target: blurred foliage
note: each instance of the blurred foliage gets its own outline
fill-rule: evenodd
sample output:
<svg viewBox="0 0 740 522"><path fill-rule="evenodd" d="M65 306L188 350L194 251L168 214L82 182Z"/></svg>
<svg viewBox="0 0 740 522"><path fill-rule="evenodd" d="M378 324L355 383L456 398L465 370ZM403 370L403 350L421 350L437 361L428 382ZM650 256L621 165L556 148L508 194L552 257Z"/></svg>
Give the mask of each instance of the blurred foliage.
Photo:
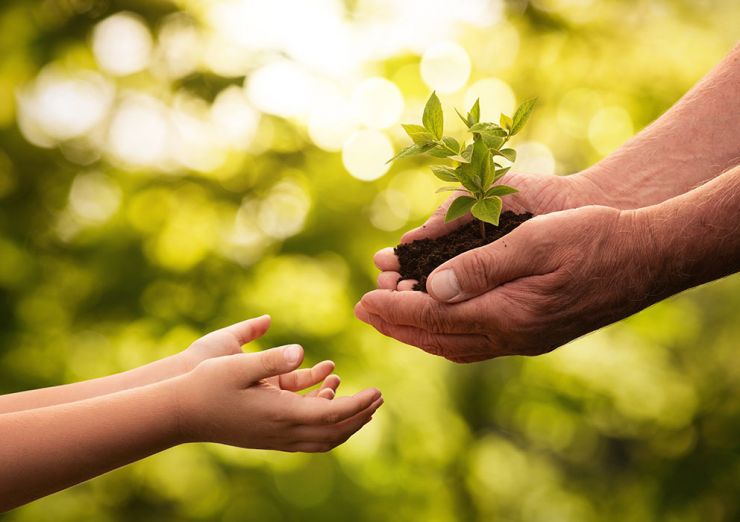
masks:
<svg viewBox="0 0 740 522"><path fill-rule="evenodd" d="M353 318L351 305L374 284L373 251L396 242L401 231L419 223L438 204L430 196L438 182L412 162L383 171L388 146L402 143L398 121L412 121L433 86L448 107L484 91L502 106L537 95L541 105L519 143L520 168L565 175L590 165L668 108L733 46L740 26L740 8L735 0L564 0L435 2L374 0L290 2L90 0L3 0L0 15L0 393L102 376L181 350L202 333L249 316L272 313L274 328L254 349L286 342L303 342L310 360L335 359L347 392L375 384L385 392L386 406L373 423L342 447L327 455L285 455L205 445L182 446L1 516L7 521L322 520L730 521L740 518L740 400L737 350L740 337L740 283L736 276L683 294L548 355L457 366L386 339ZM443 39L457 43L451 47L426 57L424 49Z"/></svg>

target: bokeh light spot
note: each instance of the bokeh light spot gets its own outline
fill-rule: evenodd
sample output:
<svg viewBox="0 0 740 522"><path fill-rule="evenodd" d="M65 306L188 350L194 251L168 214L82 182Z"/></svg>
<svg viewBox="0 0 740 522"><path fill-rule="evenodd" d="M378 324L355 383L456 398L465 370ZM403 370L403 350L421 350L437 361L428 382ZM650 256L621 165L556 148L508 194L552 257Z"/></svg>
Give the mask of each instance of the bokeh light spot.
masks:
<svg viewBox="0 0 740 522"><path fill-rule="evenodd" d="M516 107L516 98L510 86L505 82L497 78L485 78L474 83L465 91L464 104L466 109L472 106L476 99L480 97L481 113L481 121L491 121L498 122L501 112L511 116Z"/></svg>
<svg viewBox="0 0 740 522"><path fill-rule="evenodd" d="M376 77L367 79L360 83L352 95L351 104L353 112L358 121L368 127L376 129L385 129L398 122L404 108L404 101L400 91L394 83L383 78Z"/></svg>
<svg viewBox="0 0 740 522"><path fill-rule="evenodd" d="M152 37L142 18L132 13L122 12L111 16L100 22L93 31L93 50L96 59L101 68L113 75L123 76L138 72L146 68L149 64L152 51Z"/></svg>
<svg viewBox="0 0 740 522"><path fill-rule="evenodd" d="M471 69L470 57L463 47L453 42L441 42L431 46L424 52L421 62L421 74L424 81L431 89L444 93L452 93L464 86L468 79Z"/></svg>
<svg viewBox="0 0 740 522"><path fill-rule="evenodd" d="M405 195L401 192L394 190L385 190L377 195L370 208L370 220L373 225L380 230L391 231L399 229L406 224L410 213L409 203Z"/></svg>
<svg viewBox="0 0 740 522"><path fill-rule="evenodd" d="M556 168L556 161L549 147L542 143L534 141L523 142L516 146L518 154L514 169L519 172L542 175L550 175L555 174Z"/></svg>
<svg viewBox="0 0 740 522"><path fill-rule="evenodd" d="M609 106L601 109L594 115L589 124L588 131L588 137L591 144L600 154L605 155L610 153L632 136L634 131L632 121L630 115L624 108L617 106Z"/></svg>
<svg viewBox="0 0 740 522"><path fill-rule="evenodd" d="M383 132L372 130L355 131L345 142L342 151L342 158L344 166L353 177L365 181L370 181L380 178L388 171L389 165L385 162L393 156L393 147L388 137Z"/></svg>
<svg viewBox="0 0 740 522"><path fill-rule="evenodd" d="M111 178L100 173L94 172L78 175L73 182L69 194L69 203L71 208L76 215L85 220L96 223L105 222L119 207L122 195L120 189Z"/></svg>

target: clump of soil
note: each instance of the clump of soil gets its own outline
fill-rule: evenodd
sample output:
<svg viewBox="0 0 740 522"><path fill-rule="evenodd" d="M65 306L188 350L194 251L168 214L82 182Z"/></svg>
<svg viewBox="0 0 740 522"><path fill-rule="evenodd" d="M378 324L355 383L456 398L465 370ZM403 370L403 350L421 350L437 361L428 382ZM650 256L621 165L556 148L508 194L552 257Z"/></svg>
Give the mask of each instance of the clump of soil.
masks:
<svg viewBox="0 0 740 522"><path fill-rule="evenodd" d="M533 217L531 213L518 214L508 211L500 216L499 227L486 223L486 239L481 238L479 220L474 220L460 227L449 234L438 238L416 240L410 243L397 245L394 250L399 260L401 279L413 279L418 281L413 290L426 291L426 281L430 273L444 262L466 251L486 245L506 235L527 220Z"/></svg>

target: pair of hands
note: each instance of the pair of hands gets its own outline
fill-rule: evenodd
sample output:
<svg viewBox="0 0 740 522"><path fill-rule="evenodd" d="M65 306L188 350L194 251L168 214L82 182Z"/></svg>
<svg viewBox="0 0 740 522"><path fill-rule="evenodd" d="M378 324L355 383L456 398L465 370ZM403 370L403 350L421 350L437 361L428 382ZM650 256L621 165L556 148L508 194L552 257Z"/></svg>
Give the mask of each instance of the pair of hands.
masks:
<svg viewBox="0 0 740 522"><path fill-rule="evenodd" d="M644 254L652 239L641 235L650 228L639 225L636 212L589 204L604 199L604 194L586 178L577 175L564 177L511 174L502 182L519 188L520 192L504 198L504 210L532 213L536 216L494 243L462 254L438 267L427 279L428 294L410 291L416 281L399 281L399 263L391 248L380 250L374 258L381 272L378 278L379 289L366 294L355 307L357 317L388 336L456 362L474 362L505 355L534 355L547 352L577 337L622 318L644 307L654 295L649 276L658 270L657 262ZM400 242L444 235L473 218L469 216L444 224L444 216L453 196L421 227L405 234Z"/></svg>
<svg viewBox="0 0 740 522"><path fill-rule="evenodd" d="M173 380L177 417L181 439L186 442L215 442L246 448L312 452L327 451L342 443L366 424L383 402L380 392L373 388L364 390L352 396L335 397L341 379L333 374L334 362L324 361L306 369L298 369L303 360L303 349L298 345L283 346L255 353L243 353L241 346L265 334L271 322L268 315L235 324L208 334L196 341L179 356L186 372ZM321 387L302 395L297 393L320 383Z"/></svg>

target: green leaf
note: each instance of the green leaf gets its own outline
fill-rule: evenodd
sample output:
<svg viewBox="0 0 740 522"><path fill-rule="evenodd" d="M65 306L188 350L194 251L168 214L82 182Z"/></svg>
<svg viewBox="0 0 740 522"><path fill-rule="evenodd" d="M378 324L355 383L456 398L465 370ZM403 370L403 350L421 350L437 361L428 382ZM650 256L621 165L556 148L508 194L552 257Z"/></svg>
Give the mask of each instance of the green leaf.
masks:
<svg viewBox="0 0 740 522"><path fill-rule="evenodd" d="M438 193L448 191L460 191L464 190L462 189L458 186L446 186L438 188L434 193Z"/></svg>
<svg viewBox="0 0 740 522"><path fill-rule="evenodd" d="M486 132L481 132L480 135L486 145L490 149L497 150L506 142L506 138L490 134Z"/></svg>
<svg viewBox="0 0 740 522"><path fill-rule="evenodd" d="M501 156L512 162L516 161L517 154L515 150L514 149L506 148L508 149L503 149L499 152Z"/></svg>
<svg viewBox="0 0 740 522"><path fill-rule="evenodd" d="M457 108L455 108L455 111L459 117L468 128L469 128L471 124L470 123L466 117L461 114Z"/></svg>
<svg viewBox="0 0 740 522"><path fill-rule="evenodd" d="M454 153L450 151L445 147L441 144L435 143L429 152L430 155L437 158L446 158L454 155Z"/></svg>
<svg viewBox="0 0 740 522"><path fill-rule="evenodd" d="M468 120L470 125L477 124L480 120L480 101L478 97L475 102L471 108L468 114Z"/></svg>
<svg viewBox="0 0 740 522"><path fill-rule="evenodd" d="M473 216L482 221L498 226L502 207L502 200L496 196L480 200L478 200L471 208L471 212Z"/></svg>
<svg viewBox="0 0 740 522"><path fill-rule="evenodd" d="M442 140L447 147L449 149L453 150L457 153L459 153L461 147L459 142L454 138L447 136L446 136L442 138Z"/></svg>
<svg viewBox="0 0 740 522"><path fill-rule="evenodd" d="M469 162L471 157L472 157L473 146L474 145L470 144L462 151L461 156L462 156L468 160L465 162Z"/></svg>
<svg viewBox="0 0 740 522"><path fill-rule="evenodd" d="M496 170L496 174L495 174L493 182L497 181L501 178L509 171L511 167L505 167L507 168L503 168Z"/></svg>
<svg viewBox="0 0 740 522"><path fill-rule="evenodd" d="M402 124L402 126L411 139L418 145L424 145L430 143L434 141L434 136L422 126L413 124Z"/></svg>
<svg viewBox="0 0 740 522"><path fill-rule="evenodd" d="M435 176L441 180L451 182L458 182L456 171L450 167L446 166L432 166L431 169Z"/></svg>
<svg viewBox="0 0 740 522"><path fill-rule="evenodd" d="M433 144L421 145L413 144L403 149L385 163L389 163L399 159L416 155L422 154L431 150L434 146Z"/></svg>
<svg viewBox="0 0 740 522"><path fill-rule="evenodd" d="M443 115L441 103L435 92L433 92L428 100L424 109L422 121L425 128L437 139L442 139L443 133Z"/></svg>
<svg viewBox="0 0 740 522"><path fill-rule="evenodd" d="M494 164L492 158L489 154L485 164L484 172L482 178L482 182L481 186L482 190L486 190L493 182L495 175L495 169Z"/></svg>
<svg viewBox="0 0 740 522"><path fill-rule="evenodd" d="M500 119L500 126L505 129L510 130L513 123L513 122L512 118L502 113L501 112Z"/></svg>
<svg viewBox="0 0 740 522"><path fill-rule="evenodd" d="M522 103L516 111L514 115L510 133L512 136L521 131L532 112L537 101L537 98L533 98Z"/></svg>
<svg viewBox="0 0 740 522"><path fill-rule="evenodd" d="M462 163L469 163L470 159L465 157L465 156L459 154L457 155L452 155L448 157L449 159Z"/></svg>
<svg viewBox="0 0 740 522"><path fill-rule="evenodd" d="M472 193L479 193L483 192L482 187L480 187L480 181L477 175L472 173L468 164L463 163L459 165L455 171L458 180L466 189Z"/></svg>
<svg viewBox="0 0 740 522"><path fill-rule="evenodd" d="M472 192L482 192L484 189L484 182L487 158L490 156L487 148L481 139L476 139L473 144L470 163L460 165L458 169L458 179Z"/></svg>
<svg viewBox="0 0 740 522"><path fill-rule="evenodd" d="M478 133L487 133L491 135L505 137L509 134L506 131L494 123L488 122L481 122L473 125L469 128L469 132Z"/></svg>
<svg viewBox="0 0 740 522"><path fill-rule="evenodd" d="M486 191L485 196L487 197L498 196L503 196L519 192L516 188L505 185L497 185L492 187Z"/></svg>
<svg viewBox="0 0 740 522"><path fill-rule="evenodd" d="M476 202L474 198L467 196L460 196L453 201L449 208L445 217L445 222L449 222L463 216L469 212L471 208Z"/></svg>

